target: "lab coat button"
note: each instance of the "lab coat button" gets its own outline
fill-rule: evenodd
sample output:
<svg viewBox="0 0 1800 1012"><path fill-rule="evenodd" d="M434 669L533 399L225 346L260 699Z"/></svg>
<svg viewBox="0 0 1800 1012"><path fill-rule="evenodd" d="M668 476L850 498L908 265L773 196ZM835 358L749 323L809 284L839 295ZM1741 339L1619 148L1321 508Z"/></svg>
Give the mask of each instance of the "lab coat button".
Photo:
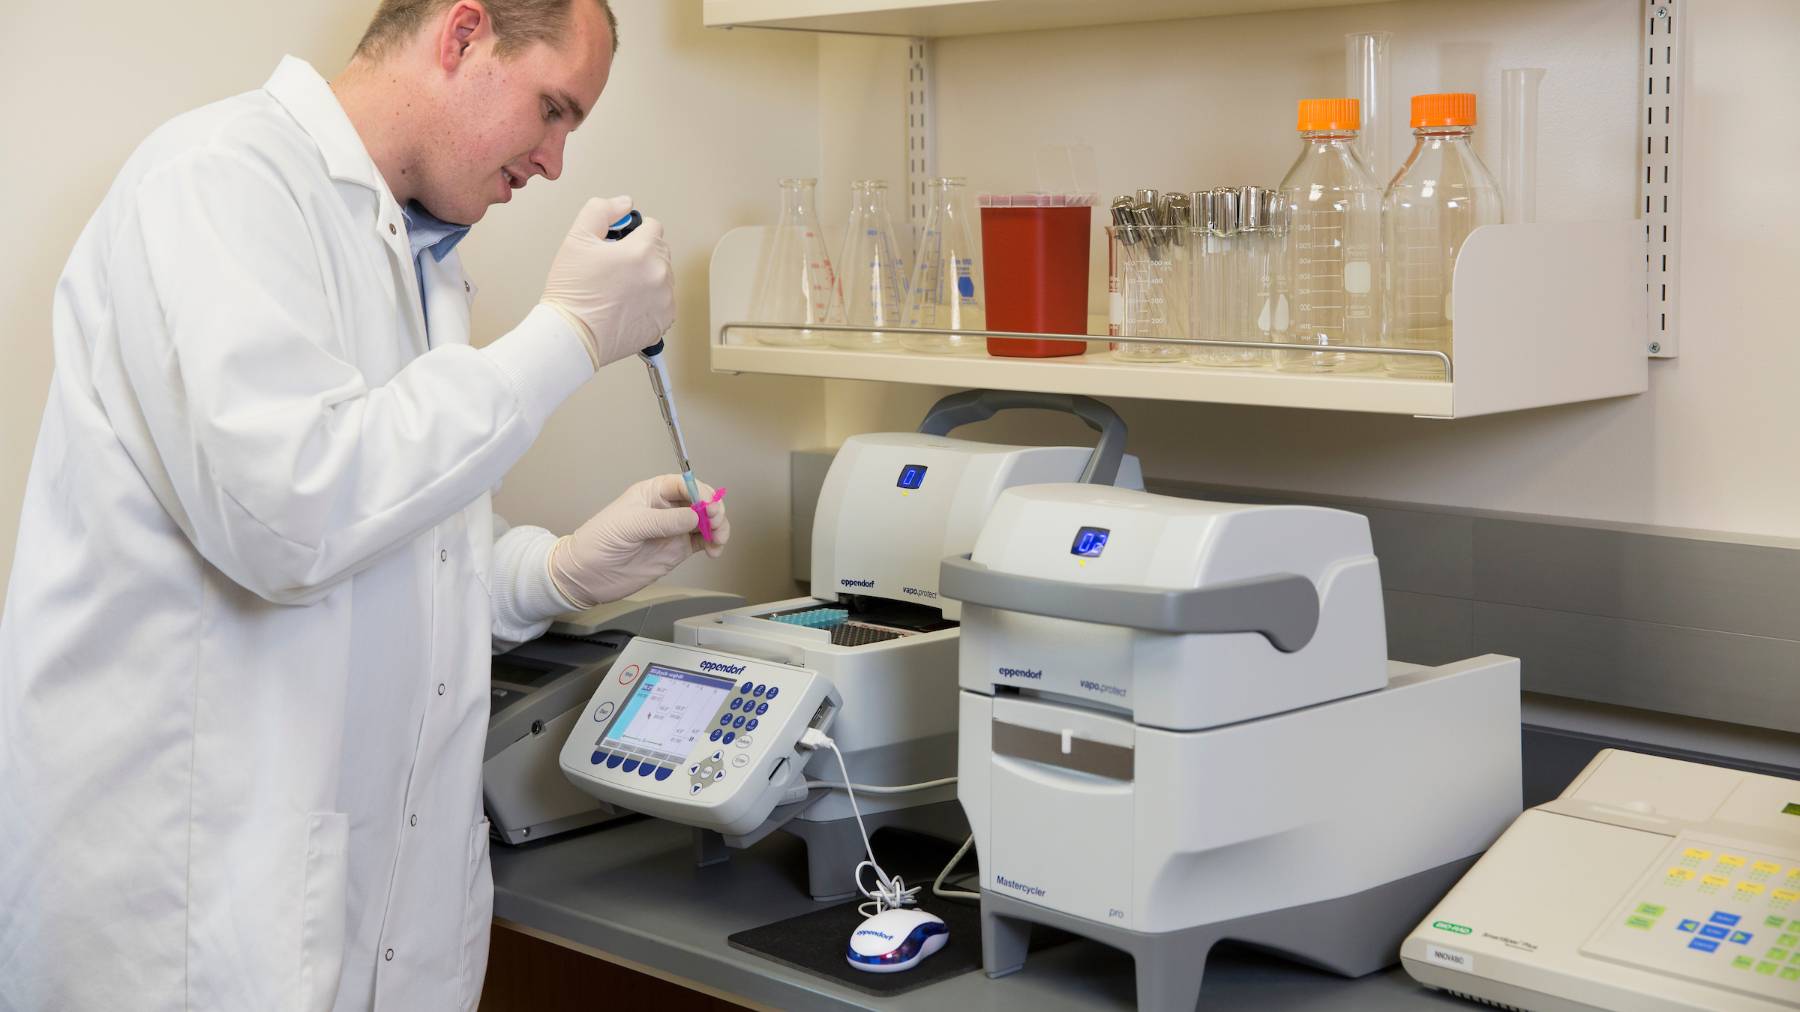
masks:
<svg viewBox="0 0 1800 1012"><path fill-rule="evenodd" d="M397 229L395 224L390 222L388 226L391 235L397 234ZM392 954L390 949L388 956L391 959Z"/></svg>
<svg viewBox="0 0 1800 1012"><path fill-rule="evenodd" d="M447 562L447 550L440 550L440 562Z"/></svg>
<svg viewBox="0 0 1800 1012"><path fill-rule="evenodd" d="M412 814L414 815L409 816L409 825L416 826L417 822L417 818L416 814Z"/></svg>
<svg viewBox="0 0 1800 1012"><path fill-rule="evenodd" d="M392 961L394 957L394 951L391 947L385 950L384 957L384 961Z"/></svg>
<svg viewBox="0 0 1800 1012"><path fill-rule="evenodd" d="M439 683L437 686L437 694L442 697L446 692L446 687L445 683Z"/></svg>

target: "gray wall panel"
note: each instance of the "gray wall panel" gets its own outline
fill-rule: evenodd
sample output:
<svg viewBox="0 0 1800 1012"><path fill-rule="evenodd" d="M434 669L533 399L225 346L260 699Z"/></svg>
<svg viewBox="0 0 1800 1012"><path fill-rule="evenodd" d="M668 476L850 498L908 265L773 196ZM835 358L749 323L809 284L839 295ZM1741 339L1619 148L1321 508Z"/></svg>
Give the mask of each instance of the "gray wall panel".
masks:
<svg viewBox="0 0 1800 1012"><path fill-rule="evenodd" d="M1404 591L1386 590L1384 594L1389 656L1394 659L1416 664L1435 666L1469 658L1479 653L1474 647L1473 602L1466 599L1417 594Z"/></svg>
<svg viewBox="0 0 1800 1012"><path fill-rule="evenodd" d="M1524 690L1800 733L1800 683L1793 674L1800 669L1800 641L1662 625L1476 601L1474 605L1475 650L1519 656Z"/></svg>

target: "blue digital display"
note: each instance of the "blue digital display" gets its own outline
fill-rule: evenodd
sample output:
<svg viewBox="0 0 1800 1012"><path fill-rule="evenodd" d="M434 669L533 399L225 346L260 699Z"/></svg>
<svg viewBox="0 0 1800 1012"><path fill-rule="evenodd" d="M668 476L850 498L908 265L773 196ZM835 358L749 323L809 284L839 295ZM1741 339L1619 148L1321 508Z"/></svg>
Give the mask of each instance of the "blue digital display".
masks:
<svg viewBox="0 0 1800 1012"><path fill-rule="evenodd" d="M1071 549L1071 554L1088 558L1097 558L1101 556L1110 534L1108 529L1093 527L1081 527L1078 532Z"/></svg>
<svg viewBox="0 0 1800 1012"><path fill-rule="evenodd" d="M897 487L910 490L920 489L924 477L927 471L927 467L922 465L904 465L897 482Z"/></svg>

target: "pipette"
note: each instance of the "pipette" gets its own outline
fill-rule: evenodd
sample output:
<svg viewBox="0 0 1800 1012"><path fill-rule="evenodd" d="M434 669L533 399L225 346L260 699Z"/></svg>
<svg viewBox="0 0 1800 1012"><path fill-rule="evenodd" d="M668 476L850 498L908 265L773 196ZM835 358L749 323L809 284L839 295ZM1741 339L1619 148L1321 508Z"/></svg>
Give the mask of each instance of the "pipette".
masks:
<svg viewBox="0 0 1800 1012"><path fill-rule="evenodd" d="M670 436L690 503L699 517L702 537L711 542L710 519L705 511L706 502L701 500L690 462L681 428L664 357L665 341L659 337L655 344L640 351L639 356L646 364L651 385ZM635 209L609 227L605 237L607 241L618 241L631 233L642 221L642 215ZM724 489L715 492L714 501L722 500Z"/></svg>

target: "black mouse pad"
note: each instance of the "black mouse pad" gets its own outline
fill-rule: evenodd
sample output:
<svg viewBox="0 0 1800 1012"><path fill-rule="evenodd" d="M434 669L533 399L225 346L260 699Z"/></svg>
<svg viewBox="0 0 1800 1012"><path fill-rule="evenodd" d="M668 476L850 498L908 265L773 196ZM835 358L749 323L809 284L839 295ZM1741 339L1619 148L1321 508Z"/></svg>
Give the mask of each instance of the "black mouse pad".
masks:
<svg viewBox="0 0 1800 1012"><path fill-rule="evenodd" d="M866 918L857 908L861 899L732 934L727 940L733 947L832 980L873 996L897 995L981 967L980 923L978 907L971 901L967 904L944 900L931 895L928 890L921 895L918 907L944 919L950 935L944 947L909 970L883 974L857 970L847 963L846 953L851 934Z"/></svg>

